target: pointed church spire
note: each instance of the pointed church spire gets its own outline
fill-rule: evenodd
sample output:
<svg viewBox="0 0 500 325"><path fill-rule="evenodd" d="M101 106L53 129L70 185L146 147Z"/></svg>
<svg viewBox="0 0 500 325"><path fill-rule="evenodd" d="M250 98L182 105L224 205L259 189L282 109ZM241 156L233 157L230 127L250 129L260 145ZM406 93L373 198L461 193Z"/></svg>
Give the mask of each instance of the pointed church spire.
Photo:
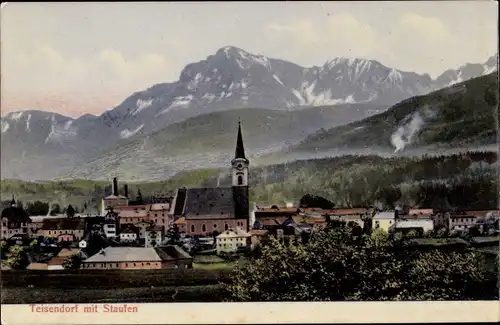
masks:
<svg viewBox="0 0 500 325"><path fill-rule="evenodd" d="M16 206L16 202L15 199L14 194L12 194L11 206Z"/></svg>
<svg viewBox="0 0 500 325"><path fill-rule="evenodd" d="M236 147L235 154L235 159L240 158L246 159L244 149L242 134L241 129L241 121L238 121L238 131Z"/></svg>

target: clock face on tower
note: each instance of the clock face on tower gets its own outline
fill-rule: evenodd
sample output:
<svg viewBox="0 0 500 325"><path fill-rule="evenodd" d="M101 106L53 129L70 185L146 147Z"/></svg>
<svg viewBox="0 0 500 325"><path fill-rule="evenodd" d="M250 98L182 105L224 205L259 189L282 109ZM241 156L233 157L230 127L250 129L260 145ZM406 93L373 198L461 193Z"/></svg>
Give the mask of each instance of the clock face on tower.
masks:
<svg viewBox="0 0 500 325"><path fill-rule="evenodd" d="M237 166L237 169L241 170L243 167L243 166L240 162Z"/></svg>

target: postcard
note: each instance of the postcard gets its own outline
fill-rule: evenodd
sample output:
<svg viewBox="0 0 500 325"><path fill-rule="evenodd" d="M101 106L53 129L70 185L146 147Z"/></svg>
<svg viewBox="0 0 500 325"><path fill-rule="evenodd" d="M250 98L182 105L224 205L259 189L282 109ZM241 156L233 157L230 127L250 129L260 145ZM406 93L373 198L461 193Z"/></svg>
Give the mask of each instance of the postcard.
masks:
<svg viewBox="0 0 500 325"><path fill-rule="evenodd" d="M1 143L0 240L2 324L148 324L429 322L498 321L500 221L498 143L498 6L494 1L342 2L70 2L4 3L1 8Z"/></svg>

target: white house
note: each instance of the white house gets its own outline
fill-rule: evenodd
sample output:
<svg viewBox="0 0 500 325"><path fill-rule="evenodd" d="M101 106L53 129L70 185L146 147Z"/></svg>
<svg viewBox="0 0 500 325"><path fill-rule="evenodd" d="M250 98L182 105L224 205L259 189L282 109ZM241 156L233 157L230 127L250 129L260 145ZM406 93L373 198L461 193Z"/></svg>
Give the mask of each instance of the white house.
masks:
<svg viewBox="0 0 500 325"><path fill-rule="evenodd" d="M104 233L107 238L115 238L116 236L116 225L112 223L108 223L103 226Z"/></svg>
<svg viewBox="0 0 500 325"><path fill-rule="evenodd" d="M145 247L155 247L161 245L164 239L164 228L159 226L154 226L156 227L150 227L146 230Z"/></svg>
<svg viewBox="0 0 500 325"><path fill-rule="evenodd" d="M120 234L120 241L123 242L133 242L137 240L137 235L133 230L129 228L125 228Z"/></svg>
<svg viewBox="0 0 500 325"><path fill-rule="evenodd" d="M411 218L413 219L408 219L396 220L396 221L390 228L391 231L405 230L416 229L421 229L424 233L427 232L432 231L434 228L434 223L432 219L430 218Z"/></svg>
<svg viewBox="0 0 500 325"><path fill-rule="evenodd" d="M388 232L390 227L395 223L395 215L396 215L395 211L382 211L384 212L379 212L374 215L373 219L372 228L375 229L380 228Z"/></svg>
<svg viewBox="0 0 500 325"><path fill-rule="evenodd" d="M227 230L220 234L216 238L216 248L218 254L222 252L234 252L240 247L250 247L251 243L251 235L239 227L233 228Z"/></svg>

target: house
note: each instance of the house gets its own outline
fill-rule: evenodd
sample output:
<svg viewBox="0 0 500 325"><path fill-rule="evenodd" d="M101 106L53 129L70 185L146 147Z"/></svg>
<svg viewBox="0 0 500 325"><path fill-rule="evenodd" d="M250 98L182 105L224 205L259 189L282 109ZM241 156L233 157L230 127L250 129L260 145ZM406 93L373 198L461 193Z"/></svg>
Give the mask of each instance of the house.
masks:
<svg viewBox="0 0 500 325"><path fill-rule="evenodd" d="M127 224L134 224L142 221L149 222L149 214L148 216L149 205L131 205L129 206L123 206L115 207L118 215L119 225Z"/></svg>
<svg viewBox="0 0 500 325"><path fill-rule="evenodd" d="M146 229L145 243L145 247L155 247L161 245L164 240L164 228L159 226L152 226Z"/></svg>
<svg viewBox="0 0 500 325"><path fill-rule="evenodd" d="M283 228L285 223L289 220L291 220L289 217L285 216L278 216L280 217L262 218L256 219L254 226L254 229L262 229L266 230L272 235L276 235L278 230Z"/></svg>
<svg viewBox="0 0 500 325"><path fill-rule="evenodd" d="M447 219L448 223L448 228L450 231L461 230L465 230L474 224L477 218L476 216L472 215L468 215L464 213L465 214L457 214L449 215Z"/></svg>
<svg viewBox="0 0 500 325"><path fill-rule="evenodd" d="M192 268L193 259L190 255L177 245L166 245L168 246L154 248L156 252L161 259L161 268L179 268L183 269L188 268Z"/></svg>
<svg viewBox="0 0 500 325"><path fill-rule="evenodd" d="M137 229L138 233L138 238L141 239L145 239L146 237L146 230L153 225L149 222L143 221L141 221L134 224L134 228Z"/></svg>
<svg viewBox="0 0 500 325"><path fill-rule="evenodd" d="M372 223L372 229L377 229L379 228L384 230L387 232L389 231L389 227L393 225L395 222L396 212L394 211L385 211L383 212L378 212L373 216Z"/></svg>
<svg viewBox="0 0 500 325"><path fill-rule="evenodd" d="M106 248L82 262L81 269L121 269L125 270L134 269L162 269L162 260L157 253L154 248L134 247L106 247Z"/></svg>
<svg viewBox="0 0 500 325"><path fill-rule="evenodd" d="M72 242L76 240L75 235L73 234L61 234L57 236L58 243L59 242Z"/></svg>
<svg viewBox="0 0 500 325"><path fill-rule="evenodd" d="M255 246L260 244L265 237L267 234L268 236L268 231L263 229L251 229L249 232L251 236L251 247L255 247Z"/></svg>
<svg viewBox="0 0 500 325"><path fill-rule="evenodd" d="M229 229L220 234L216 238L216 244L217 254L224 252L236 252L240 248L251 247L251 235L240 227L237 227L233 229Z"/></svg>
<svg viewBox="0 0 500 325"><path fill-rule="evenodd" d="M220 233L231 228L240 227L246 231L249 227L249 187L248 183L249 171L249 161L245 155L241 130L241 124L239 124L236 145L235 155L231 162L232 187L200 188L179 188L174 199L173 206L174 217L185 217L186 227L186 234L190 236L208 236Z"/></svg>
<svg viewBox="0 0 500 325"><path fill-rule="evenodd" d="M389 227L389 231L394 232L408 232L414 230L421 234L423 234L434 230L434 221L430 218L412 218L410 219L401 219L397 220Z"/></svg>
<svg viewBox="0 0 500 325"><path fill-rule="evenodd" d="M138 238L136 231L135 231L129 227L125 228L120 232L120 242L135 242Z"/></svg>
<svg viewBox="0 0 500 325"><path fill-rule="evenodd" d="M29 235L29 225L31 224L31 220L28 214L22 207L18 207L13 196L10 206L2 210L1 216L0 220L1 220L0 238L3 239L9 238L13 235L18 234L24 234Z"/></svg>
<svg viewBox="0 0 500 325"><path fill-rule="evenodd" d="M110 207L105 217L104 218L104 223L102 227L105 237L111 239L117 237L118 219L118 213L114 212L112 207Z"/></svg>
<svg viewBox="0 0 500 325"><path fill-rule="evenodd" d="M409 209L408 214L411 217L429 217L435 214L433 209Z"/></svg>
<svg viewBox="0 0 500 325"><path fill-rule="evenodd" d="M174 222L178 227L180 233L185 233L186 231L186 224L185 219L186 218L182 217L174 221Z"/></svg>
<svg viewBox="0 0 500 325"><path fill-rule="evenodd" d="M274 205L268 208L264 208L257 206L255 207L253 212L255 217L255 221L262 219L268 219L282 217L291 217L299 215L299 209L296 207L279 207Z"/></svg>
<svg viewBox="0 0 500 325"><path fill-rule="evenodd" d="M148 205L147 213L148 219L156 225L167 227L171 224L174 220L173 214L170 213L171 205L170 203L156 203Z"/></svg>
<svg viewBox="0 0 500 325"><path fill-rule="evenodd" d="M72 218L64 217L62 218L49 218L43 220L42 228L37 230L36 235L46 237L53 238L57 238L61 235L72 235L74 240L80 241L84 236L85 223L83 218ZM62 237L65 238L70 238L68 237Z"/></svg>
<svg viewBox="0 0 500 325"><path fill-rule="evenodd" d="M128 193L126 193L126 196L119 195L118 190L118 184L116 176L113 180L112 185L112 194L104 198L103 199L101 203L101 214L103 217L110 208L114 208L120 206L128 206L129 201L128 197Z"/></svg>

